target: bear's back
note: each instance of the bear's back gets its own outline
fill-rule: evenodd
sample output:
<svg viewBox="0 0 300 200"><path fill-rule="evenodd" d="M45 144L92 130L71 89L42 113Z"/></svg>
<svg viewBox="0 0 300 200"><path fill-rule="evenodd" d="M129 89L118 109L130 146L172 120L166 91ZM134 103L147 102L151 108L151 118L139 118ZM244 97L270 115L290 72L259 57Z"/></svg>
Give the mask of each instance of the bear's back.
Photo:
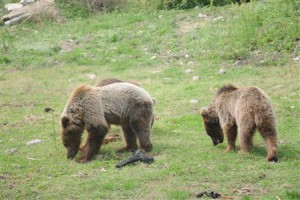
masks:
<svg viewBox="0 0 300 200"><path fill-rule="evenodd" d="M128 115L130 111L134 110L139 105L146 105L152 108L154 103L151 96L142 88L129 83L121 83L115 83L101 87L94 87L93 89L96 91L97 97L100 102L103 109L104 113L112 113L120 116L120 117Z"/></svg>

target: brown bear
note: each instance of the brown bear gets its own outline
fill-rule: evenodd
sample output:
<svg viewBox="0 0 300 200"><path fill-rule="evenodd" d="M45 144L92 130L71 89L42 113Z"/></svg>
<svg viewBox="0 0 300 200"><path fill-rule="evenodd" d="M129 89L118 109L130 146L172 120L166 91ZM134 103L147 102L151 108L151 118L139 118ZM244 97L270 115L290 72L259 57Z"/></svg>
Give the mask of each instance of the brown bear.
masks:
<svg viewBox="0 0 300 200"><path fill-rule="evenodd" d="M150 140L151 126L153 115L153 105L154 103L150 95L142 88L129 83L115 83L100 87L94 87L86 85L80 85L74 90L61 116L61 124L62 128L61 135L64 146L67 148L67 158L72 159L76 156L80 146L82 134L85 128L89 134L83 150L83 155L79 162L86 162L91 160L94 155L98 153L99 150L104 138L108 131L110 124L120 125L123 131L126 143L126 147L122 148L123 151L133 151L137 149L137 137L140 143L141 148L148 152L152 151L152 145Z"/></svg>
<svg viewBox="0 0 300 200"><path fill-rule="evenodd" d="M230 151L235 149L235 143L238 133L240 144L241 152L250 152L252 145L252 140L256 127L261 134L265 142L267 149L267 155L266 160L278 162L277 147L277 139L275 115L273 111L269 97L260 89L256 87L248 87L240 88L230 85L225 85L217 91L217 93L212 103L206 108L201 108L201 113L206 131L211 138L214 145L216 145L223 142L223 133L225 134L228 144L226 151Z"/></svg>
<svg viewBox="0 0 300 200"><path fill-rule="evenodd" d="M100 80L96 85L96 87L100 87L115 83L119 83L124 82L124 81L114 78L107 78ZM130 83L140 87L140 84L134 81L127 81L127 83Z"/></svg>

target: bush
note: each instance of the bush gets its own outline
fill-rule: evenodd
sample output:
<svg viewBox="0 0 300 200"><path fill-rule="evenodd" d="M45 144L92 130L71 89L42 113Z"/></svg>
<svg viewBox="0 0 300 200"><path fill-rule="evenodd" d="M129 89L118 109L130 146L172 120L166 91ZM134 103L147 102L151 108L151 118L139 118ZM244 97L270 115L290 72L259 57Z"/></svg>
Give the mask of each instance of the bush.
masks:
<svg viewBox="0 0 300 200"><path fill-rule="evenodd" d="M128 0L56 0L56 2L66 17L86 17L90 15L91 13L100 12L108 12L119 9L123 8L126 4Z"/></svg>
<svg viewBox="0 0 300 200"><path fill-rule="evenodd" d="M161 3L162 8L172 9L173 8L178 8L183 9L192 8L196 6L202 7L205 6L213 5L216 6L220 6L225 5L232 2L232 0L162 0L162 5Z"/></svg>

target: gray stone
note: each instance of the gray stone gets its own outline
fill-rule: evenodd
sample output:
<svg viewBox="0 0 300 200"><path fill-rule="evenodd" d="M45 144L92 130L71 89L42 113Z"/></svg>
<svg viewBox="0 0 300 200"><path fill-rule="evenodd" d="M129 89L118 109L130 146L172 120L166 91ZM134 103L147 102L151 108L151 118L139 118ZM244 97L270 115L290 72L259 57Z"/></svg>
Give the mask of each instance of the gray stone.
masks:
<svg viewBox="0 0 300 200"><path fill-rule="evenodd" d="M6 20L3 19L3 21L5 21L5 25L13 25L18 24L27 19L30 18L31 15L28 13L22 13L21 15L13 18L14 19Z"/></svg>

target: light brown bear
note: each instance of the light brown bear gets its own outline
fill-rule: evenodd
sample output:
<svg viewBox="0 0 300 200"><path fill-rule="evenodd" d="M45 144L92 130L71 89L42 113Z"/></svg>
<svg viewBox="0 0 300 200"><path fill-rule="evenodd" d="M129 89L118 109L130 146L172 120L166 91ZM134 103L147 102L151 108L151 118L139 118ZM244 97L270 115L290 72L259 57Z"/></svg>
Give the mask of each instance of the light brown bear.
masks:
<svg viewBox="0 0 300 200"><path fill-rule="evenodd" d="M265 142L267 149L267 155L266 160L278 162L277 146L276 119L268 96L260 89L256 87L250 87L240 88L230 85L226 85L219 89L212 103L206 108L201 108L201 113L206 131L211 138L214 145L216 145L223 142L223 133L225 134L228 144L226 151L230 151L235 149L235 143L238 133L240 144L241 152L249 152L253 145L252 140L256 127L261 134Z"/></svg>
<svg viewBox="0 0 300 200"><path fill-rule="evenodd" d="M80 85L74 90L61 116L61 122L62 128L61 135L64 146L67 148L67 158L72 159L76 156L80 146L82 134L85 128L89 134L83 150L83 155L79 162L86 162L91 160L94 155L98 153L104 138L108 131L110 124L120 125L123 131L126 143L126 147L122 148L123 151L133 151L137 149L137 137L140 143L141 148L148 152L152 151L152 145L150 140L151 126L153 115L153 101L150 95L143 89L135 85L128 83L115 83L100 87L94 87L86 85Z"/></svg>

